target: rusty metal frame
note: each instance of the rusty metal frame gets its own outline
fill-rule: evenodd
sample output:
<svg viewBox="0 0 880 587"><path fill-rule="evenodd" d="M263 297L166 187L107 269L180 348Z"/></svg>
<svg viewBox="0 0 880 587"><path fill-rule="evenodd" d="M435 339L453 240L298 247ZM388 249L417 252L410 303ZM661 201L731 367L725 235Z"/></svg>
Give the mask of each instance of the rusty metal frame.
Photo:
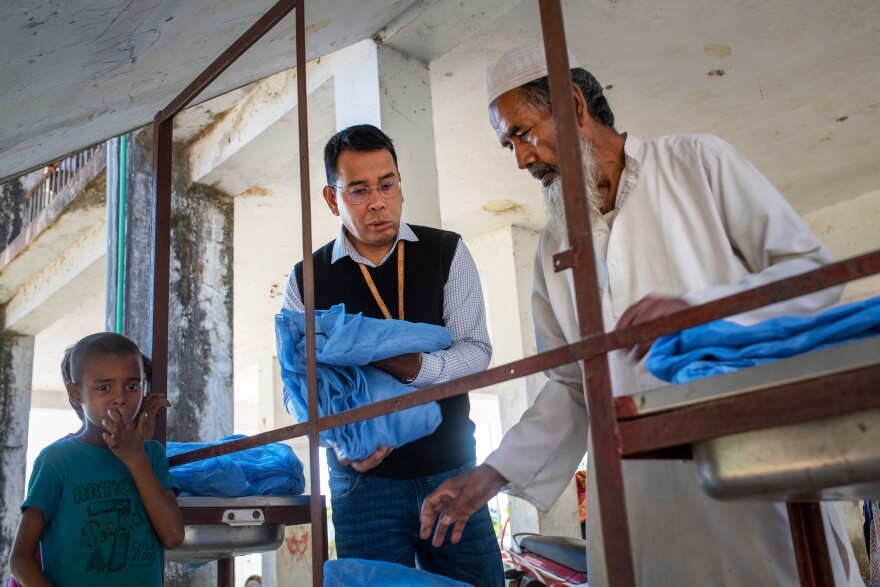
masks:
<svg viewBox="0 0 880 587"><path fill-rule="evenodd" d="M318 446L317 413L317 389L314 356L315 340L313 283L311 261L311 236L308 160L308 147L304 0L279 0L221 55L211 64L154 118L153 154L152 231L153 241L152 354L153 368L151 392L167 395L171 224L173 124L174 116L181 111L242 55L295 8L296 47L300 156L301 194L303 213L303 243L306 283L305 302L310 317L307 321L307 353L309 357L307 372L310 420L306 427L310 438L310 469L311 495L308 517L298 512L295 519L322 520L319 524L312 523L312 569L315 585L323 583L323 561L327 559L326 511L320 491L320 473L317 455ZM230 559L218 560L218 585L232 585L235 570ZM164 441L167 431L164 413L157 419L155 434Z"/></svg>
<svg viewBox="0 0 880 587"><path fill-rule="evenodd" d="M262 510L266 524L276 524L281 523L289 525L309 524L314 518L310 508L294 505L261 505L253 509ZM223 515L226 507L207 506L209 507L185 507L181 509L185 525L224 524ZM218 560L217 581L217 587L233 587L235 577L234 556L229 556ZM327 553L328 547L327 519L323 512L319 518L323 543L321 552ZM324 507L324 497L319 495L319 503ZM323 562L323 557L312 558Z"/></svg>
<svg viewBox="0 0 880 587"><path fill-rule="evenodd" d="M319 418L317 430L325 430L384 414L435 401L588 358L697 325L844 283L851 280L880 273L880 250L828 265L811 272L782 280L626 328L609 332L598 332L586 335L578 342L489 369L485 371L414 391L405 395ZM170 458L171 465L176 465L231 453L267 443L304 436L308 433L307 424L301 423L261 433L237 440L180 454ZM615 398L615 414L620 418L631 418L637 414L629 396ZM828 379L833 382L837 374Z"/></svg>
<svg viewBox="0 0 880 587"><path fill-rule="evenodd" d="M307 104L303 0L280 0L155 118L153 216L154 246L153 344L153 391L167 393L172 118L288 13L296 8L296 40L305 309L307 330L309 421L169 458L173 466L308 434L311 488L319 488L318 432L430 402L577 361L583 361L586 402L591 415L592 463L597 479L605 545L615 544L605 552L610 585L634 587L635 582L625 504L621 458L678 458L689 455L689 443L726 434L880 407L880 398L873 397L880 374L880 367L870 367L822 377L796 385L783 385L740 396L639 418L628 396L613 399L606 353L696 325L880 273L880 250L607 334L601 317L590 223L583 198L584 182L560 0L540 0L541 23L548 62L550 87L571 249L555 257L556 270L572 269L581 341L403 396L318 418L314 353L314 293L308 163ZM789 504L790 520L802 585L828 585L829 566L817 504ZM312 491L308 520L323 519L323 524L312 524L313 578L315 586L322 585L323 568L318 552L326 552L326 522L320 494ZM164 439L165 421L157 422L157 431ZM831 403L826 392L831 387L838 392Z"/></svg>
<svg viewBox="0 0 880 587"><path fill-rule="evenodd" d="M253 509L258 509L263 512L265 523L272 524L282 523L289 525L309 524L314 518L310 508L294 505L261 505ZM185 525L224 524L223 513L228 508L222 507L208 506L210 507L189 507L181 508ZM235 573L233 561L234 556L218 559L218 580L217 587L231 587L234 583ZM324 553L328 552L328 541L327 518L323 509L325 505L325 500L323 496L317 496L322 509L319 519L320 533L323 542L319 551ZM313 560L323 563L325 556L312 556ZM314 499L310 495L310 502Z"/></svg>
<svg viewBox="0 0 880 587"><path fill-rule="evenodd" d="M880 380L880 365L874 365L755 391L630 420L623 420L619 423L621 455L628 458L644 453L683 445L737 433L831 417L880 408L880 396L877 392L877 385ZM625 396L617 400L631 399Z"/></svg>
<svg viewBox="0 0 880 587"><path fill-rule="evenodd" d="M830 561L827 555L827 544L820 506L816 501L808 503L788 503L787 508L792 537L797 554L797 564L798 574L802 585L806 586L810 585L833 586L834 582Z"/></svg>

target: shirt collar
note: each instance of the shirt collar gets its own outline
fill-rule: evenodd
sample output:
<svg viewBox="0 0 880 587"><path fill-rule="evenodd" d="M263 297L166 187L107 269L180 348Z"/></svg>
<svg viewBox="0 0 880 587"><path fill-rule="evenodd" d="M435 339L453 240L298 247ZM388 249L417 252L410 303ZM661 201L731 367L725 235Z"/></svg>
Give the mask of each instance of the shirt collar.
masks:
<svg viewBox="0 0 880 587"><path fill-rule="evenodd" d="M638 183L640 171L640 160L644 145L643 141L635 137L631 133L626 133L624 146L625 166L619 186L615 204L616 209L620 208Z"/></svg>
<svg viewBox="0 0 880 587"><path fill-rule="evenodd" d="M332 252L331 263L334 263L340 259L347 256L357 263L362 263L370 267L376 267L376 265L358 253L354 246L348 238L344 225L340 224L340 228L339 233L334 243ZM403 240L412 242L416 242L419 240L408 224L401 222L396 238L391 248L378 265L384 264L394 251L398 241Z"/></svg>

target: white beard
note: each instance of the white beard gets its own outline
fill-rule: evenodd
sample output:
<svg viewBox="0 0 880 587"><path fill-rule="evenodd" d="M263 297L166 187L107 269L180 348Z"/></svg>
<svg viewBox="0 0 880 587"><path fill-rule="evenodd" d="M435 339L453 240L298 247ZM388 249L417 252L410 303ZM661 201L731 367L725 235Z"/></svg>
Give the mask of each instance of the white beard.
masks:
<svg viewBox="0 0 880 587"><path fill-rule="evenodd" d="M546 227L552 236L561 243L564 249L569 246L567 226L567 220L564 203L561 175L557 175L552 181L550 185L543 189L544 195L544 210L547 218ZM602 215L600 211L604 202L597 186L597 170L592 148L590 144L583 141L581 145L582 155L582 163L585 181L586 196L591 218Z"/></svg>

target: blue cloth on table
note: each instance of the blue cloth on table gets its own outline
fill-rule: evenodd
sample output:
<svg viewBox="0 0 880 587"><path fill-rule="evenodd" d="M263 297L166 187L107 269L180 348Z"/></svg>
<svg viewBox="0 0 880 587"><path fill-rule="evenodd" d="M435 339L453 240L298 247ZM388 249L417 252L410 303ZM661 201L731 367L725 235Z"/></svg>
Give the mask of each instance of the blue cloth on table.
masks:
<svg viewBox="0 0 880 587"><path fill-rule="evenodd" d="M324 416L401 395L413 390L382 370L367 365L371 362L412 352L433 352L447 348L452 342L450 332L441 326L397 320L376 319L345 313L344 305L338 304L327 310L316 311L316 349L319 416ZM397 447L431 434L441 422L440 407L433 402L390 414L320 432L321 444L338 446L349 459L362 461L381 446ZM306 371L305 314L285 309L275 316L277 351L284 385L283 398L285 409L300 422L308 421Z"/></svg>
<svg viewBox="0 0 880 587"><path fill-rule="evenodd" d="M647 368L657 378L674 383L681 383L759 365L797 355L880 335L880 296L866 300L836 307L815 315L800 317L788 316L772 319L749 326L742 326L726 320L715 321L660 338L654 343L646 363Z"/></svg>
<svg viewBox="0 0 880 587"><path fill-rule="evenodd" d="M305 479L302 464L289 446L278 442L265 445L225 455L176 466L169 470L181 489L181 496L237 497L257 495L267 496L288 495L300 495L305 489ZM190 443L168 442L166 452L169 457L175 455L245 437L244 435L231 435L214 442L202 442Z"/></svg>
<svg viewBox="0 0 880 587"><path fill-rule="evenodd" d="M399 564L387 562L345 558L326 561L324 565L324 587L346 587L370 585L380 585L384 587L473 587L469 584L422 570L408 567Z"/></svg>

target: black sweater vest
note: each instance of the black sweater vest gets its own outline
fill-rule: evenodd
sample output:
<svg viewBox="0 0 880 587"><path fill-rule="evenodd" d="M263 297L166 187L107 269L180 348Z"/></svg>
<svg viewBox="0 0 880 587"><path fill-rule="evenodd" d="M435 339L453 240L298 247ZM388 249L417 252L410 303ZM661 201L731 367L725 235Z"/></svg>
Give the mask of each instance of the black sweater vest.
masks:
<svg viewBox="0 0 880 587"><path fill-rule="evenodd" d="M469 398L464 394L438 401L443 421L431 435L396 448L382 463L365 474L396 479L413 479L455 469L475 459L474 423L469 419ZM460 236L454 233L426 227L409 225L419 240L415 242L404 241L404 314L407 321L443 325L443 293ZM344 303L347 313L358 313L381 320L383 316L357 264L348 255L331 264L334 240L313 253L316 309L327 309L335 304ZM398 304L397 269L397 247L381 266L368 269L382 299L396 319ZM356 473L352 468L341 465L332 450L327 450L327 457L330 467L335 470ZM294 267L299 292L303 293L302 261Z"/></svg>

